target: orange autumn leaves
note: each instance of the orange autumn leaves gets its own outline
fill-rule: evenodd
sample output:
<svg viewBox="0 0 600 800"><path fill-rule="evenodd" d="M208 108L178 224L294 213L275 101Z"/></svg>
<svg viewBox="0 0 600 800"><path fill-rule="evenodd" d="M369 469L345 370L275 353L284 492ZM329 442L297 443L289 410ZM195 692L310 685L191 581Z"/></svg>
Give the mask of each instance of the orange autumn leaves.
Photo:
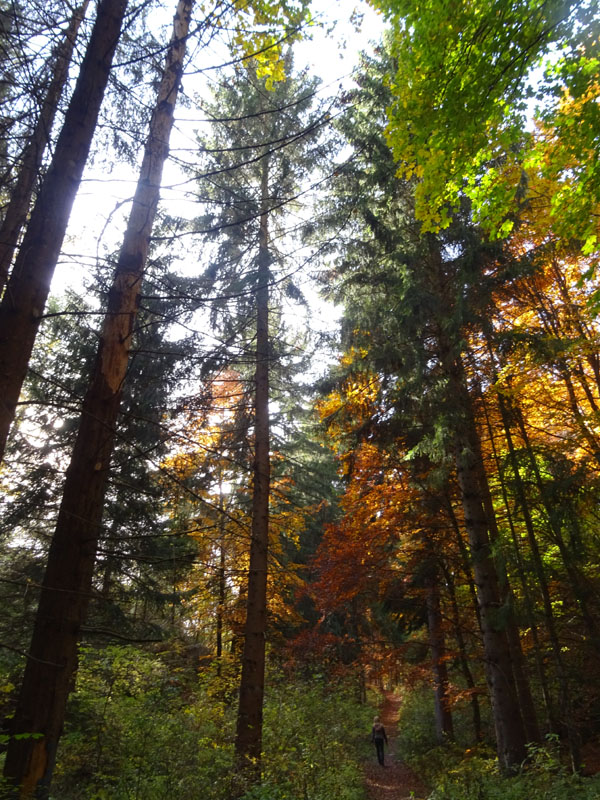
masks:
<svg viewBox="0 0 600 800"><path fill-rule="evenodd" d="M310 590L321 613L325 615L360 597L361 605L366 608L380 601L386 593L389 582L398 579L400 560L406 557L407 541L414 532L412 509L417 501L414 487L409 486L401 461L366 438L353 448L350 441L364 423L374 415L378 407L379 382L375 374L358 370L345 380L340 390L331 393L318 404L318 411L327 428L328 443L337 455L340 475L346 479L346 489L340 500L341 519L326 527L315 561L318 577ZM352 350L341 359L344 366L350 367L353 362L358 364L365 353Z"/></svg>
<svg viewBox="0 0 600 800"><path fill-rule="evenodd" d="M513 235L506 248L516 261L528 253L532 263L519 277L502 282L494 292L487 332L474 326L465 333L463 356L483 450L482 456L501 532L507 529L509 515L518 534L521 528L519 503L511 495L511 466L500 406L501 401L511 410L513 444L521 454L526 491L530 493L536 525L549 559L553 551L542 506L524 455L528 446L539 458L539 468L549 487L560 474L570 480L583 525L591 510L585 486L593 488L600 473L600 332L590 300L597 287L585 279L591 262L578 251L552 239L545 226L535 235L535 213ZM413 455L401 440L383 442L373 434L379 418L387 413L378 375L368 370L368 351L351 349L341 361L346 377L340 380L339 388L321 401L318 409L327 431L328 442L336 454L344 489L340 504L341 518L327 528L314 564L318 575L314 596L324 616L355 601L367 608L385 595L390 582L402 582L404 591L418 597L420 590L411 578L425 556L426 541L433 542L437 554L456 574L457 540L447 533L454 524L457 533L464 523L456 495L455 476L450 472L444 489L454 508L441 512L432 520L422 491L427 479L415 480ZM516 423L521 418L524 434Z"/></svg>
<svg viewBox="0 0 600 800"><path fill-rule="evenodd" d="M188 624L209 640L214 636L217 615L221 615L227 638L239 634L243 621L243 610L249 561L252 485L250 474L251 451L244 430L244 415L248 400L246 388L240 374L233 370L224 370L214 375L191 400L177 421L173 452L162 464L164 486L167 490L165 509L174 532L187 534L195 542L196 554L192 568L182 572L177 584L185 597L183 603ZM293 481L280 467L283 457L275 451L271 456L273 472L270 501L268 599L270 617L282 624L296 623L297 615L290 598L300 585L297 566L289 561L283 550L297 546L309 509L298 508L292 501Z"/></svg>

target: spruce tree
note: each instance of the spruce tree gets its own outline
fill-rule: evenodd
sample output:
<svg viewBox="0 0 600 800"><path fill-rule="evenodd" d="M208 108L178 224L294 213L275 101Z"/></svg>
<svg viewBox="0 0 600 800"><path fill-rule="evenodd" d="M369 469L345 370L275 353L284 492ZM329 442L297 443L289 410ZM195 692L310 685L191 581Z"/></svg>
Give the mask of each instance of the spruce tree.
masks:
<svg viewBox="0 0 600 800"><path fill-rule="evenodd" d="M208 177L199 184L201 198L208 210L199 223L202 227L214 229L214 248L204 278L212 298L210 316L224 344L222 358L247 378L246 401L250 414L252 458L251 477L252 490L250 552L236 747L240 772L253 782L258 779L260 767L267 621L267 579L269 567L269 536L272 440L270 403L273 398L273 383L281 384L282 361L289 360L285 355L285 327L278 298L281 292L299 295L288 273L292 271L285 250L294 239L290 219L292 209L298 211L297 197L303 178L309 176L322 156L319 133L328 118L321 110L311 110L316 83L303 75L293 76L290 53L283 64L285 70L276 81L261 74L261 64L255 61L237 69L233 77L223 76L208 113L214 117L212 137L204 141L205 160L203 167Z"/></svg>
<svg viewBox="0 0 600 800"><path fill-rule="evenodd" d="M53 274L59 255L74 200L88 156L126 9L126 0L103 0L98 6L95 24L64 123L55 148L53 158L34 206L0 309L0 393L3 399L0 408L0 459L3 454L38 329L43 316Z"/></svg>
<svg viewBox="0 0 600 800"><path fill-rule="evenodd" d="M414 216L415 180L397 180L396 168L383 133L383 111L389 101L388 89L381 80L382 63L372 59L363 66L360 89L348 97L355 103L340 125L355 149L355 156L339 168L333 192L334 208L329 224L332 228L345 218L351 220L342 231L338 270L345 309L343 335L344 348L365 354L356 366L380 374L383 423L370 422L370 435L392 443L398 429L410 456L426 456L458 484L476 584L488 684L495 726L499 759L504 768L512 769L525 758L525 736L514 671L518 657L509 647L506 623L498 624L498 609L504 606L498 569L493 557L491 539L496 523L492 508L486 504L485 473L480 458L481 449L470 390L463 363L465 339L488 311L495 278L488 266L500 257L501 246L484 242L464 211L443 234L422 234Z"/></svg>

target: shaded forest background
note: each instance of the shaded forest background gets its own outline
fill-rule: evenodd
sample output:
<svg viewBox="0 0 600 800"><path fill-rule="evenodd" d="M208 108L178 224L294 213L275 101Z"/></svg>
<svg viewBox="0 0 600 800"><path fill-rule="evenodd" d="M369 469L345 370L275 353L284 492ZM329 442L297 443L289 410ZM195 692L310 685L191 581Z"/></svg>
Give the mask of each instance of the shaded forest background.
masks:
<svg viewBox="0 0 600 800"><path fill-rule="evenodd" d="M325 25L323 10L304 2L126 2L0 1L0 396L1 506L0 733L4 798L117 799L362 800L371 719L385 688L402 694L397 754L423 776L433 799L600 798L600 600L599 596L600 386L598 252L600 185L600 58L597 14L588 2L371 0L381 19L382 39L366 46L351 76L320 78L294 61L309 37ZM339 8L340 25L314 37L331 45L361 23L361 12Z"/></svg>

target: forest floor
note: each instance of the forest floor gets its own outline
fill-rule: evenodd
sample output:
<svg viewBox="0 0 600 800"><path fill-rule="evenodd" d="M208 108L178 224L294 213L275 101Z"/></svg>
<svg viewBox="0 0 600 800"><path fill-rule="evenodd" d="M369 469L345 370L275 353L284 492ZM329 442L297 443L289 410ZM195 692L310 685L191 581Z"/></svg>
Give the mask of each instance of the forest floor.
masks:
<svg viewBox="0 0 600 800"><path fill-rule="evenodd" d="M373 745L372 758L365 766L365 778L368 800L425 800L429 792L424 783L397 757L395 742L397 728L398 714L401 699L392 693L386 693L383 704L380 709L380 718L385 727L389 743L385 750L385 767L381 767L377 762L375 750Z"/></svg>

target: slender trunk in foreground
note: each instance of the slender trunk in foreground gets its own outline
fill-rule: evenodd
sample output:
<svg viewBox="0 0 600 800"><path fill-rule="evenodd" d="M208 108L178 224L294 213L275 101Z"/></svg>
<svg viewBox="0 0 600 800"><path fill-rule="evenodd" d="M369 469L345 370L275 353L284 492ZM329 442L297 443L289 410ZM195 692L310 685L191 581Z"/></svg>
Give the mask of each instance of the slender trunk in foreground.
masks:
<svg viewBox="0 0 600 800"><path fill-rule="evenodd" d="M270 258L268 236L268 164L266 156L262 171L261 190L262 212L260 221L257 288L256 298L257 320L255 396L255 446L253 480L253 495L250 560L248 582L247 609L235 748L240 772L251 782L258 782L260 775L260 762L262 746L262 723L265 664L265 646L267 615L267 582L270 478L269 439L269 334L268 330L269 266Z"/></svg>

